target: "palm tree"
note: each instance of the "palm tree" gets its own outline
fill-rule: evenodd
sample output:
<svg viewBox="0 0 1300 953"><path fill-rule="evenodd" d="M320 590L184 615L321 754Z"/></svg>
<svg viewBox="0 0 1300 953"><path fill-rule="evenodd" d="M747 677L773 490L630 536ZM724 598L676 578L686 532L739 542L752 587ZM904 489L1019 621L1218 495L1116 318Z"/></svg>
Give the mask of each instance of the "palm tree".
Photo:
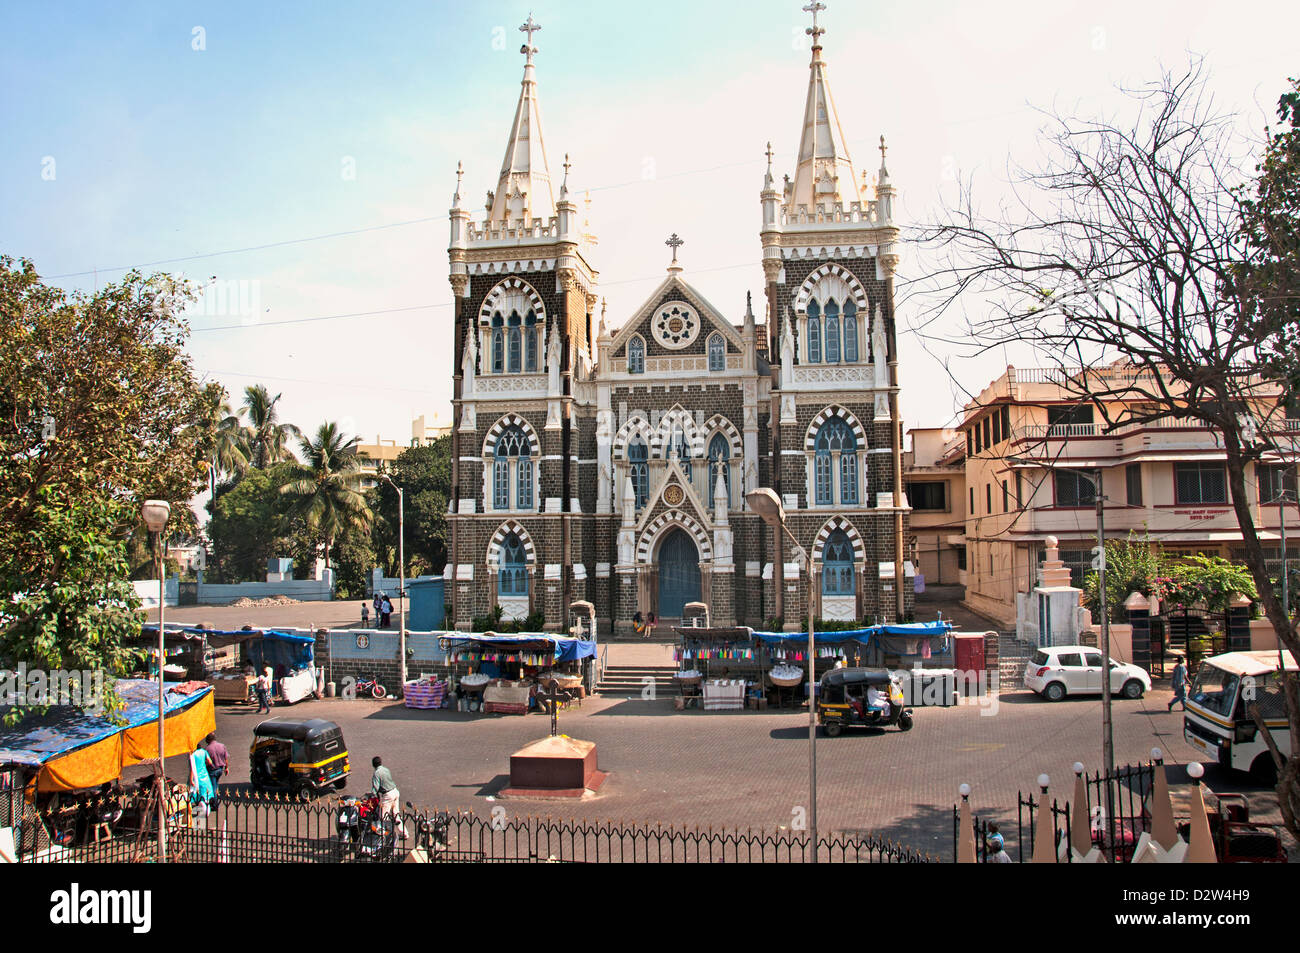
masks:
<svg viewBox="0 0 1300 953"><path fill-rule="evenodd" d="M207 385L201 394L202 420L193 426L199 431L198 442L202 449L209 475L211 496L214 501L217 481L231 475L242 475L249 466L249 448L246 433L239 420L244 408L237 413L232 411L225 388L214 382Z"/></svg>
<svg viewBox="0 0 1300 953"><path fill-rule="evenodd" d="M263 469L272 464L295 459L289 444L290 439L304 439L300 430L292 424L279 422L277 404L282 395L271 396L265 385L258 384L245 388L245 401L243 409L248 415L250 425L243 430L251 451L249 460L254 468Z"/></svg>
<svg viewBox="0 0 1300 953"><path fill-rule="evenodd" d="M360 489L359 460L357 454L358 437L347 438L334 422L326 422L319 427L314 439L300 438L300 449L306 462L292 464L287 482L280 487L280 492L291 499L291 515L302 517L323 540L325 549L325 567L329 567L330 550L336 538L349 528L367 529L373 516Z"/></svg>

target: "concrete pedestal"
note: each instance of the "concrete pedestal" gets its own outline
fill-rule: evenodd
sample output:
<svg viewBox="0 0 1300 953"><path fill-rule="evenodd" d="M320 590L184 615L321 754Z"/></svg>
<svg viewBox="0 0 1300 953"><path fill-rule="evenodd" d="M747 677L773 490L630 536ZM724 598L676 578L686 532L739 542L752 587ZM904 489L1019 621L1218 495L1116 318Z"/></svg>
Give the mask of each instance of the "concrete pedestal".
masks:
<svg viewBox="0 0 1300 953"><path fill-rule="evenodd" d="M510 785L499 793L505 797L557 797L564 798L581 797L588 792L597 790L608 775L598 769L596 745L591 742L559 736L543 738L527 745L511 755Z"/></svg>

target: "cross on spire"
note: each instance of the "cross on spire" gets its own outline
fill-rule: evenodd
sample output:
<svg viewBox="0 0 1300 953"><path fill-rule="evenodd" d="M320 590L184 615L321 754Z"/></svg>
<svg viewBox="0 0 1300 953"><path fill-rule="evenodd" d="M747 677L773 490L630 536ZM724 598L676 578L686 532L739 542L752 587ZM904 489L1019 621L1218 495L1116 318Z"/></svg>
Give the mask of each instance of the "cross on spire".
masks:
<svg viewBox="0 0 1300 953"><path fill-rule="evenodd" d="M768 171L770 174L774 154L772 148L770 140L767 144L766 153L765 153L767 160Z"/></svg>
<svg viewBox="0 0 1300 953"><path fill-rule="evenodd" d="M818 26L817 21L818 13L826 9L826 5L818 0L813 0L801 9L812 14L812 26L805 29L805 33L812 37L813 44L814 48L820 47L819 37L825 33L825 29Z"/></svg>
<svg viewBox="0 0 1300 953"><path fill-rule="evenodd" d="M664 243L672 249L673 256L672 261L673 266L677 264L677 249L685 243L675 232Z"/></svg>
<svg viewBox="0 0 1300 953"><path fill-rule="evenodd" d="M526 33L527 37L525 44L521 46L520 52L526 54L526 65L531 65L533 55L538 51L533 44L533 33L541 30L541 25L534 21L530 10L527 21L519 27L519 31Z"/></svg>

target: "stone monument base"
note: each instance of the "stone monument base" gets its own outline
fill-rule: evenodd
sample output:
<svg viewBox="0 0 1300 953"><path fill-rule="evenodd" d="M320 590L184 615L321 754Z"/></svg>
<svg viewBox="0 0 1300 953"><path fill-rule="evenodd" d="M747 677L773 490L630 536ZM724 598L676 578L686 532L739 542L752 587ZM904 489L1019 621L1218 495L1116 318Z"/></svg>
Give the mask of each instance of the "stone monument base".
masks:
<svg viewBox="0 0 1300 953"><path fill-rule="evenodd" d="M558 736L544 738L529 744L512 754L510 769L510 785L500 792L501 797L560 798L579 798L598 789L607 777L607 773L598 769L596 745L591 742Z"/></svg>

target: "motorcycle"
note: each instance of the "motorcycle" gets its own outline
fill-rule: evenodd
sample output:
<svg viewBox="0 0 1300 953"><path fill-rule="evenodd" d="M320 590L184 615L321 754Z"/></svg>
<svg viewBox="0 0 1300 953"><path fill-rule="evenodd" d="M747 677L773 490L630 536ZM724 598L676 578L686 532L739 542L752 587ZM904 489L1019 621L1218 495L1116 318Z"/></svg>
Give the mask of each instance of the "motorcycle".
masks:
<svg viewBox="0 0 1300 953"><path fill-rule="evenodd" d="M417 814L414 804L408 800L406 804L407 812L415 817L415 843L417 848L422 848L431 856L436 852L446 850L448 846L448 839L452 818L449 813L441 811L430 814Z"/></svg>
<svg viewBox="0 0 1300 953"><path fill-rule="evenodd" d="M363 696L367 694L376 699L382 699L387 697L387 691L385 687L379 683L376 677L370 676L362 676L357 678L353 687L357 696Z"/></svg>
<svg viewBox="0 0 1300 953"><path fill-rule="evenodd" d="M350 854L358 861L386 862L392 858L396 842L396 828L393 817L381 810L379 797L373 794L364 798L349 796L341 798L336 814L336 853L341 859Z"/></svg>

